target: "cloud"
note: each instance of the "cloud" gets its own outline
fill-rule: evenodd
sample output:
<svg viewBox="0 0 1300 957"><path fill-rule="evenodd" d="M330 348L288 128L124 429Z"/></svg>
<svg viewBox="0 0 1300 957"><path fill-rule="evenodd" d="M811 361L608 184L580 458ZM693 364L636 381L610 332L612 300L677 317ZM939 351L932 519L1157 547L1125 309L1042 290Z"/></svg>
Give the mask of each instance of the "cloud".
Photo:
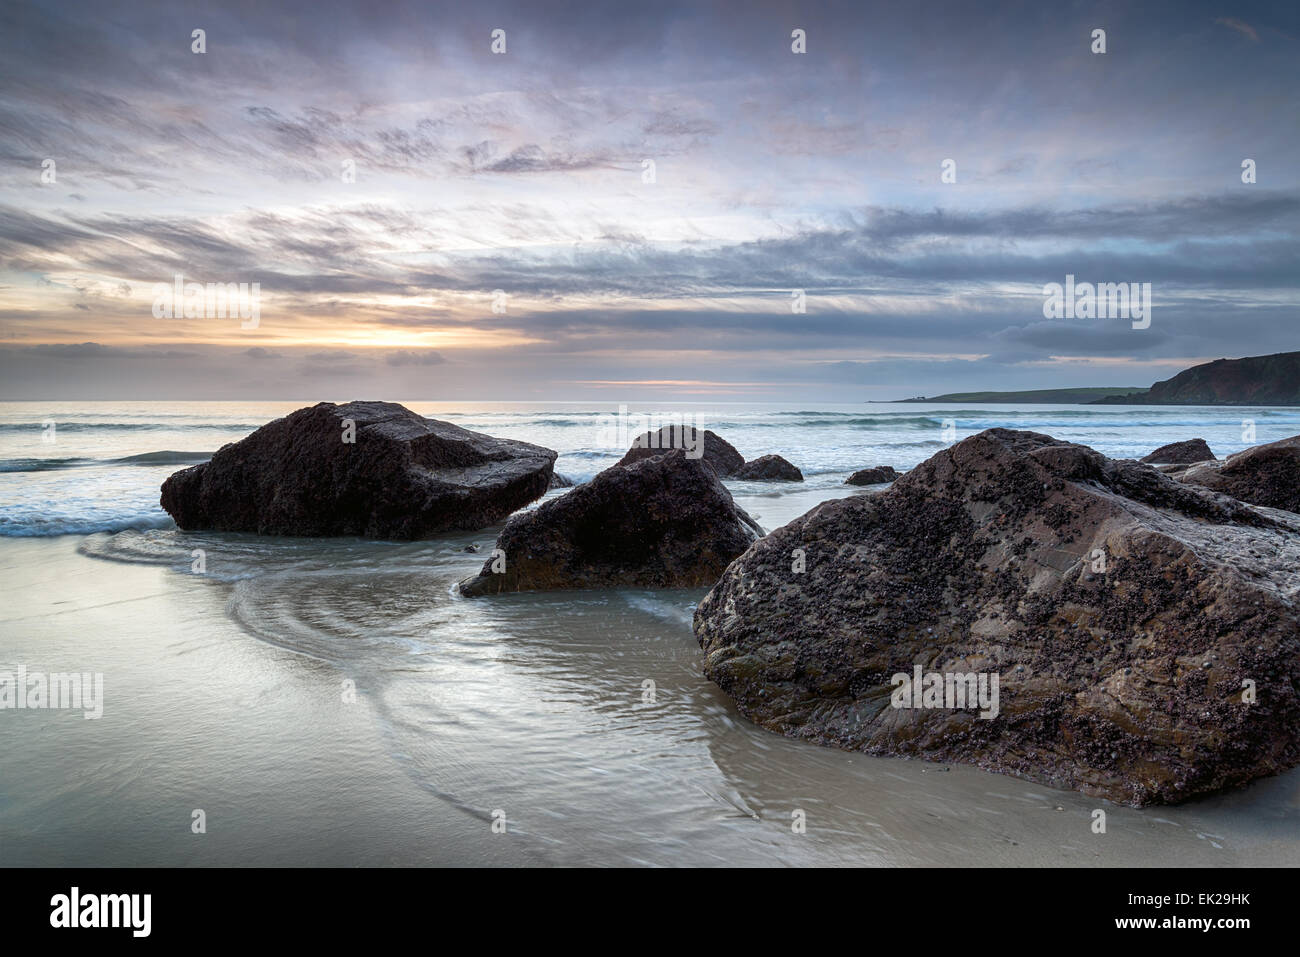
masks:
<svg viewBox="0 0 1300 957"><path fill-rule="evenodd" d="M356 354L345 351L330 351L326 350L309 353L304 358L316 362L342 362L352 360L357 358Z"/></svg>
<svg viewBox="0 0 1300 957"><path fill-rule="evenodd" d="M600 156L576 156L548 153L536 144L529 144L515 149L505 158L480 166L483 156L481 152L472 151L466 155L472 168L491 172L506 173L563 172L593 169L610 165L608 158Z"/></svg>
<svg viewBox="0 0 1300 957"><path fill-rule="evenodd" d="M385 360L389 366L432 365L441 364L447 361L442 354L434 350L398 350L387 354Z"/></svg>
<svg viewBox="0 0 1300 957"><path fill-rule="evenodd" d="M1227 27L1240 33L1254 42L1259 43L1259 37L1255 29L1250 25L1239 19L1230 17L1218 18L1213 22Z"/></svg>
<svg viewBox="0 0 1300 957"><path fill-rule="evenodd" d="M1278 7L1226 18L1206 0L1162 1L1107 11L1110 38L1139 38L1143 56L1091 56L1082 28L1019 4L933 3L922 25L914 7L814 4L605 5L573 18L515 0L471 8L332 0L206 9L207 55L190 54L191 10L159 0L55 0L0 8L0 259L6 284L0 342L50 344L46 353L13 349L5 359L6 390L166 389L251 394L349 375L349 382L415 384L432 364L450 390L476 388L470 368L493 389L560 395L591 382L796 382L824 398L821 367L836 360L895 370L921 392L954 377L1044 375L1034 363L1140 361L1295 348L1300 217L1300 135L1283 92L1300 88L1300 60L1288 42L1294 16ZM1139 338L1117 327L1043 323L1040 288L1071 273L1083 280L1152 282L1157 309L1152 329ZM148 291L180 271L195 282L260 282L263 326L253 340L230 324L150 321ZM482 26L489 14L509 26L510 55L492 56ZM810 40L806 56L789 52L790 19L796 13ZM1258 159L1259 183L1241 184L1239 162ZM57 159L58 182L39 182L42 159ZM806 290L808 313L790 313L790 290ZM939 163L956 159L958 183L939 182ZM490 312L492 290L509 293L509 312ZM146 357L125 377L111 358ZM285 377L273 358L291 359L304 378ZM642 182L641 159L655 159L656 182Z"/></svg>
<svg viewBox="0 0 1300 957"><path fill-rule="evenodd" d="M31 353L37 355L46 355L67 358L85 358L134 357L142 354L107 347L95 342L85 342L74 344L40 344L27 348Z"/></svg>

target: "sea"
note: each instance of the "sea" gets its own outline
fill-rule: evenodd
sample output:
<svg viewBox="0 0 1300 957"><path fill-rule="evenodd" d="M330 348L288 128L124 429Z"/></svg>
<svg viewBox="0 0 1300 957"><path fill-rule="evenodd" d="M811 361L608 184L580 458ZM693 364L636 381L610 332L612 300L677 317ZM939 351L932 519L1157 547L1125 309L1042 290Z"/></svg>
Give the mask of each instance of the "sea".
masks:
<svg viewBox="0 0 1300 957"><path fill-rule="evenodd" d="M565 592L463 599L454 584L477 570L500 528L411 542L179 532L157 502L163 479L312 400L296 402L0 402L0 670L102 676L102 709L0 709L0 865L616 865L1261 866L1300 864L1300 771L1178 806L1138 810L965 766L859 755L786 739L751 725L703 674L690 620L704 589ZM826 500L869 492L843 484L851 471L880 464L909 469L956 441L990 427L1025 429L1092 446L1112 457L1139 457L1168 442L1203 437L1219 456L1300 433L1300 408L1037 405L666 403L511 403L399 401L419 414L557 450L556 471L581 483L622 457L617 438L645 423L683 421L716 431L748 458L777 452L801 468L804 483L726 482L737 503L771 531Z"/></svg>

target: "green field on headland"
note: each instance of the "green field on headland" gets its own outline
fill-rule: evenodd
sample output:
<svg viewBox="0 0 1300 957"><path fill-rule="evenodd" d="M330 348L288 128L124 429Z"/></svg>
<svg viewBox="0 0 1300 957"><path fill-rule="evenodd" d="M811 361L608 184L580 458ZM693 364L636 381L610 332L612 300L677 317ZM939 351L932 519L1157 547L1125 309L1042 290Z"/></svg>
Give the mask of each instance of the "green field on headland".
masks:
<svg viewBox="0 0 1300 957"><path fill-rule="evenodd" d="M1025 403L1052 404L1089 403L1095 400L1112 396L1121 396L1148 391L1140 387L1094 387L1021 391L999 392L988 391L980 392L951 393L932 397L916 397L896 401L907 402L955 402L978 403Z"/></svg>

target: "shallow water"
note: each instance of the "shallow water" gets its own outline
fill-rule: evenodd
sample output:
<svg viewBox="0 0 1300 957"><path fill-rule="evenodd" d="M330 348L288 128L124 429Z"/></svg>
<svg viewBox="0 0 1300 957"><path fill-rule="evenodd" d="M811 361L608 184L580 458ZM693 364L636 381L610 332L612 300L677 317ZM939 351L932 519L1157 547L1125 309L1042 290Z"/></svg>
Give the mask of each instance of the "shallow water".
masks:
<svg viewBox="0 0 1300 957"><path fill-rule="evenodd" d="M498 529L416 543L179 533L163 520L111 532L0 538L0 670L103 672L104 716L86 721L79 712L0 710L0 864L575 864L1294 865L1300 862L1300 770L1180 807L1135 810L976 769L851 754L790 740L753 727L702 674L690 617L704 590L524 594L462 600L452 586L480 567ZM834 496L860 494L829 471L800 486L729 483L738 503L770 530ZM169 472L180 465L106 465L51 468L39 476L72 476L73 489L98 468L105 507L139 508L109 477ZM871 459L856 428L819 427L827 462L916 464L928 451ZM1235 410L1186 427L1224 453L1243 413ZM100 458L138 454L159 436L123 428L136 446L91 432ZM736 443L748 456L775 448L802 465L793 444L808 426L782 433L791 445L755 446L756 424ZM479 420L475 426L557 447L560 441ZM1149 447L1182 435L1173 428L1125 437ZM191 833L193 810L206 811L207 833ZM1097 808L1106 811L1106 834L1091 830ZM173 450L196 429L164 436ZM13 522L20 510L3 498L0 513ZM506 834L493 833L494 811L505 815ZM204 573L192 571L196 548L203 552Z"/></svg>
<svg viewBox="0 0 1300 957"><path fill-rule="evenodd" d="M106 683L104 717L90 721L70 712L0 712L0 863L15 864L873 864L1295 864L1300 858L1300 772L1266 780L1239 792L1178 807L1139 811L969 768L855 755L789 740L751 726L703 676L689 620L702 591L565 593L462 600L451 586L482 563L463 546L491 543L490 532L419 544L259 539L150 530L0 542L4 603L2 669L101 671ZM207 834L189 833L195 807L208 814ZM190 572L193 548L205 550L208 574ZM1107 833L1091 833L1092 811L1107 812ZM505 812L507 834L492 833L493 812ZM343 702L344 681L355 682L356 703ZM807 822L804 834L791 828L798 810Z"/></svg>

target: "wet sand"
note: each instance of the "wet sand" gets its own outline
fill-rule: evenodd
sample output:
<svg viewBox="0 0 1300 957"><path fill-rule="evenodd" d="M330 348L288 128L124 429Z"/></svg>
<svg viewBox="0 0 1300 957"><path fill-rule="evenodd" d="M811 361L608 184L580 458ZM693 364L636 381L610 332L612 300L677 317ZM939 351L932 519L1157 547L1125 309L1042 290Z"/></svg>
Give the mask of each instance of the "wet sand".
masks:
<svg viewBox="0 0 1300 957"><path fill-rule="evenodd" d="M415 544L267 539L154 531L0 541L0 668L105 673L105 714L97 721L69 711L0 711L0 863L11 865L850 865L1293 866L1300 861L1300 770L1186 805L1137 810L975 769L844 753L782 738L751 726L701 673L690 613L704 591L615 591L461 599L451 587L482 563L466 544L490 547L496 530ZM736 483L737 501L770 530L827 497L826 491L773 495L752 484ZM207 574L190 572L193 548L206 550ZM207 834L191 834L191 812L207 813ZM1096 808L1107 814L1106 834L1091 831ZM506 833L493 833L493 812L505 812ZM356 703L344 701L345 681L355 682ZM800 810L807 830L791 827Z"/></svg>

